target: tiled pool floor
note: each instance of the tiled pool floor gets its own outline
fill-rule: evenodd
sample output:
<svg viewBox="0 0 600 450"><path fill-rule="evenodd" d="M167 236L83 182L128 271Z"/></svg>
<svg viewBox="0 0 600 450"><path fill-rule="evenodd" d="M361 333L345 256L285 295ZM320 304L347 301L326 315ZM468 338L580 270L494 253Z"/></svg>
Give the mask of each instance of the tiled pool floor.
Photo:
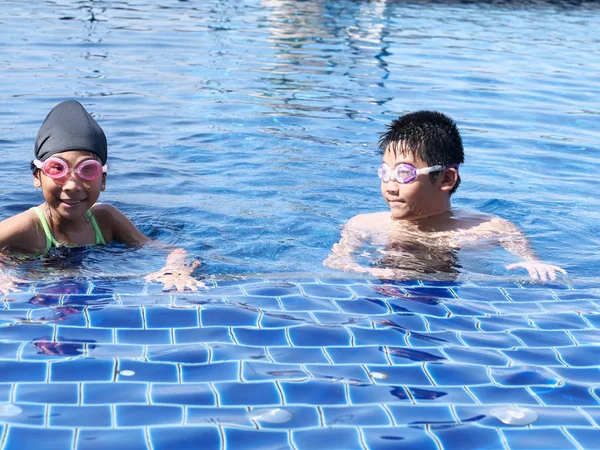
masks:
<svg viewBox="0 0 600 450"><path fill-rule="evenodd" d="M465 284L375 284L371 281L301 279L224 282L198 294L162 294L160 286L105 280L37 284L30 292L4 296L0 319L0 420L2 449L183 449L188 448L335 449L600 449L600 290L586 286L505 284L500 286Z"/></svg>

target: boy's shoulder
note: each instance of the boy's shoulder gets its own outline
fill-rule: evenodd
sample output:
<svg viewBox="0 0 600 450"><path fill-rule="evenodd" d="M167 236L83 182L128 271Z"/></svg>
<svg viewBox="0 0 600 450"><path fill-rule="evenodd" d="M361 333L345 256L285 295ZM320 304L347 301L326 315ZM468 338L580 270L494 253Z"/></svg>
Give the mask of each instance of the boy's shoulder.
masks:
<svg viewBox="0 0 600 450"><path fill-rule="evenodd" d="M353 217L347 222L346 227L358 229L368 229L379 228L392 222L392 218L390 213L387 211L381 212L360 214Z"/></svg>

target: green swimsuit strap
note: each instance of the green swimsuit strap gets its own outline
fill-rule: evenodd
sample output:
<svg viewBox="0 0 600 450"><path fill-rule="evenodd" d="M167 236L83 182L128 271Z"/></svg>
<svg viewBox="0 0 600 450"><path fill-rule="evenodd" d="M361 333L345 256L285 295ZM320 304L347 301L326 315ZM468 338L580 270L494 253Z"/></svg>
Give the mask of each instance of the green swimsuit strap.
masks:
<svg viewBox="0 0 600 450"><path fill-rule="evenodd" d="M59 246L59 243L55 239L50 229L49 225L45 216L41 209L37 207L30 208L35 211L39 218L45 233L46 237L46 247L45 251L47 252L53 246Z"/></svg>
<svg viewBox="0 0 600 450"><path fill-rule="evenodd" d="M96 237L96 241L95 244L106 244L105 240L97 222L91 210L88 210L86 213L90 221L95 232Z"/></svg>

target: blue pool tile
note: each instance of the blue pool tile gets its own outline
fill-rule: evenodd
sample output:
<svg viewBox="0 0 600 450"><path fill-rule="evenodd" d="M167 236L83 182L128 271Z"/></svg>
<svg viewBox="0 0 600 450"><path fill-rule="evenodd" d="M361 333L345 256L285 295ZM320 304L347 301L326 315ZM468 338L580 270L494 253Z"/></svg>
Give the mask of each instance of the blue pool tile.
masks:
<svg viewBox="0 0 600 450"><path fill-rule="evenodd" d="M83 404L90 405L116 404L123 403L148 403L147 393L149 384L145 383L119 383L115 382L99 383L91 382L82 384L82 388Z"/></svg>
<svg viewBox="0 0 600 450"><path fill-rule="evenodd" d="M117 405L115 408L115 421L117 427L140 427L158 425L178 425L183 423L183 408L178 406L144 405Z"/></svg>
<svg viewBox="0 0 600 450"><path fill-rule="evenodd" d="M446 298L455 298L454 294L447 288L443 287L405 287L406 292L412 297L419 298L419 297L434 298L439 298L437 299Z"/></svg>
<svg viewBox="0 0 600 450"><path fill-rule="evenodd" d="M519 328L526 328L530 327L529 318L518 316L499 316L495 316L478 318L479 324L479 329L484 332L501 332L508 331Z"/></svg>
<svg viewBox="0 0 600 450"><path fill-rule="evenodd" d="M392 313L412 313L435 317L447 317L449 312L441 303L437 302L428 303L412 301L408 299L386 299Z"/></svg>
<svg viewBox="0 0 600 450"><path fill-rule="evenodd" d="M533 428L540 428L570 426L591 426L589 420L580 412L576 408L570 407L542 407L539 405L528 405L527 409L534 411L537 416L536 420L529 426ZM463 422L475 421L480 425L489 427L506 428L514 428L516 425L505 424L491 413L499 406L488 405L482 406L477 406L455 406L455 412L458 418ZM504 405L505 407L509 405L508 400Z"/></svg>
<svg viewBox="0 0 600 450"><path fill-rule="evenodd" d="M228 327L245 326L254 327L258 326L259 313L255 310L225 306L209 306L200 310L202 324L204 327L217 326L224 326Z"/></svg>
<svg viewBox="0 0 600 450"><path fill-rule="evenodd" d="M212 350L212 361L216 362L238 360L253 360L251 361L267 360L266 350L261 347L246 346L225 344L213 344L209 346Z"/></svg>
<svg viewBox="0 0 600 450"><path fill-rule="evenodd" d="M546 312L551 314L564 313L598 313L598 309L594 303L586 300L581 300L577 301L570 301L550 302L546 302L541 304Z"/></svg>
<svg viewBox="0 0 600 450"><path fill-rule="evenodd" d="M320 347L327 346L345 346L350 345L351 337L344 327L333 327L310 325L301 326L290 328L289 333L291 342L296 346L316 346Z"/></svg>
<svg viewBox="0 0 600 450"><path fill-rule="evenodd" d="M61 342L95 343L114 343L113 333L114 329L104 328L66 327L60 326L57 330L57 340Z"/></svg>
<svg viewBox="0 0 600 450"><path fill-rule="evenodd" d="M367 406L324 406L322 410L325 427L340 426L383 426L392 425L389 415L380 405L369 405Z"/></svg>
<svg viewBox="0 0 600 450"><path fill-rule="evenodd" d="M395 314L391 314L384 316L378 316L376 322L377 327L386 328L394 328L410 330L412 332L425 332L429 331L427 327L427 321L429 318L415 314L405 313L397 313ZM430 318L436 320L436 318Z"/></svg>
<svg viewBox="0 0 600 450"><path fill-rule="evenodd" d="M383 352L377 346L362 346L358 347L327 347L326 351L334 364L387 364L388 362Z"/></svg>
<svg viewBox="0 0 600 450"><path fill-rule="evenodd" d="M470 390L480 403L486 405L507 404L538 405L541 403L524 387L504 387L491 385L489 386L475 386L469 387Z"/></svg>
<svg viewBox="0 0 600 450"><path fill-rule="evenodd" d="M127 450L148 450L147 442L144 428L130 428L128 429L112 429L108 430L100 429L85 429L79 430L78 443L76 450L95 450L118 449L126 443Z"/></svg>
<svg viewBox="0 0 600 450"><path fill-rule="evenodd" d="M78 360L64 361L54 362L50 368L51 372L50 379L53 382L71 382L94 381L110 381L113 379L115 370L115 363L113 359L101 360L97 360L89 358L83 358Z"/></svg>
<svg viewBox="0 0 600 450"><path fill-rule="evenodd" d="M120 303L124 306L129 306L138 307L142 305L147 306L166 305L170 305L172 302L172 298L170 294L162 293L160 289L157 294L129 295L120 295L119 297Z"/></svg>
<svg viewBox="0 0 600 450"><path fill-rule="evenodd" d="M148 346L146 356L149 361L154 362L169 362L187 364L200 364L208 362L209 352L207 348L203 346L195 344L187 344L183 345L170 345L164 346L160 345Z"/></svg>
<svg viewBox="0 0 600 450"><path fill-rule="evenodd" d="M144 328L141 307L128 307L120 305L118 306L106 306L101 308L95 307L89 307L87 311L90 319L90 325L95 328Z"/></svg>
<svg viewBox="0 0 600 450"><path fill-rule="evenodd" d="M460 335L464 343L468 346L484 348L488 348L503 349L522 346L518 340L509 334L500 332L492 333L470 333L463 332Z"/></svg>
<svg viewBox="0 0 600 450"><path fill-rule="evenodd" d="M418 425L444 425L455 424L456 420L452 413L451 409L449 405L416 405L393 404L386 406L392 415L396 424L401 425L413 426Z"/></svg>
<svg viewBox="0 0 600 450"><path fill-rule="evenodd" d="M514 363L545 366L564 366L559 360L556 353L550 348L518 348L516 349L505 349L501 351Z"/></svg>
<svg viewBox="0 0 600 450"><path fill-rule="evenodd" d="M378 299L358 298L351 300L337 300L336 303L340 310L348 314L378 315L386 315L393 312L388 304L384 300Z"/></svg>
<svg viewBox="0 0 600 450"><path fill-rule="evenodd" d="M292 440L297 450L311 450L319 448L323 448L325 442L327 449L336 449L343 450L361 448L359 432L356 428L341 427L339 428L325 428L305 430L297 430L292 432Z"/></svg>
<svg viewBox="0 0 600 450"><path fill-rule="evenodd" d="M451 403L456 404L475 404L475 400L465 391L463 387L440 387L424 388L410 387L408 390L412 398L418 404L423 404L440 403L447 404Z"/></svg>
<svg viewBox="0 0 600 450"><path fill-rule="evenodd" d="M442 364L436 363L426 363L426 369L438 386L453 386L476 385L489 384L492 383L485 367L466 364L446 363Z"/></svg>
<svg viewBox="0 0 600 450"><path fill-rule="evenodd" d="M254 417L261 414L270 412L275 409L282 410L291 415L290 420L280 423L272 423L267 420L254 419L259 426L264 429L292 429L314 427L319 427L321 423L321 419L319 411L316 406L286 406L274 408L254 408L250 414Z"/></svg>
<svg viewBox="0 0 600 450"><path fill-rule="evenodd" d="M511 450L549 450L554 449L565 450L578 448L566 436L560 429L546 429L516 430L518 429L503 429L502 431L508 446Z"/></svg>
<svg viewBox="0 0 600 450"><path fill-rule="evenodd" d="M51 339L54 333L54 327L50 325L40 324L16 324L9 327L0 327L0 340L5 341L18 341L16 342L39 340L47 340Z"/></svg>
<svg viewBox="0 0 600 450"><path fill-rule="evenodd" d="M17 385L9 383L3 383L5 384L0 384L0 402L4 403L8 403L10 400L13 389L14 388L18 389L18 387L22 385L17 384ZM27 400L19 400L15 395L16 402L27 402ZM24 386L28 386L30 384L21 384Z"/></svg>
<svg viewBox="0 0 600 450"><path fill-rule="evenodd" d="M32 311L30 319L36 322L40 322L52 324L60 324L64 326L86 326L87 320L83 312L83 307L58 306L47 309L41 309Z"/></svg>
<svg viewBox="0 0 600 450"><path fill-rule="evenodd" d="M73 430L67 430L40 428L11 426L8 431L3 450L38 450L40 447L40 443L52 443L53 448L60 449L69 449L73 447L74 441L74 434Z"/></svg>
<svg viewBox="0 0 600 450"><path fill-rule="evenodd" d="M20 349L22 345L22 342L2 342L0 345L0 358L5 359L16 360L18 356Z"/></svg>
<svg viewBox="0 0 600 450"><path fill-rule="evenodd" d="M111 427L112 417L111 407L107 405L85 406L77 406L51 405L49 412L49 426L54 427Z"/></svg>
<svg viewBox="0 0 600 450"><path fill-rule="evenodd" d="M275 347L279 346L288 347L289 343L286 336L286 331L284 328L274 329L257 329L237 327L233 331L233 332L237 342L242 345L253 346L259 346L263 347L267 346L271 346Z"/></svg>
<svg viewBox="0 0 600 450"><path fill-rule="evenodd" d="M75 383L20 383L16 385L15 396L15 401L18 403L23 402L30 403L53 404L76 404L79 400L79 385Z"/></svg>
<svg viewBox="0 0 600 450"><path fill-rule="evenodd" d="M443 349L445 354L453 361L457 363L475 364L489 366L506 366L510 362L508 358L501 353L501 351L493 349L466 347L450 347L450 346Z"/></svg>
<svg viewBox="0 0 600 450"><path fill-rule="evenodd" d="M14 292L9 294L5 298L7 303L6 304L8 310L16 309L17 310L25 310L41 308L48 308L56 306L60 303L61 295L55 294L39 294L35 295L28 292Z"/></svg>
<svg viewBox="0 0 600 450"><path fill-rule="evenodd" d="M301 291L296 284L283 282L279 283L272 283L265 283L243 284L244 291L251 296L281 297L291 295L301 295Z"/></svg>
<svg viewBox="0 0 600 450"><path fill-rule="evenodd" d="M196 343L232 343L234 342L228 327L201 327L199 328L195 328L175 329L175 342L179 344Z"/></svg>
<svg viewBox="0 0 600 450"><path fill-rule="evenodd" d="M427 320L429 324L431 332L442 331L472 332L477 331L477 323L473 318L464 316L455 316L447 318L428 317Z"/></svg>
<svg viewBox="0 0 600 450"><path fill-rule="evenodd" d="M35 287L36 293L59 294L67 295L80 294L87 294L91 289L91 284L87 281L71 279L61 279L60 281L38 282Z"/></svg>
<svg viewBox="0 0 600 450"><path fill-rule="evenodd" d="M221 407L217 408L211 407L200 407L192 406L187 408L186 425L229 425L250 427L254 426L248 415L248 409L245 407Z"/></svg>
<svg viewBox="0 0 600 450"><path fill-rule="evenodd" d="M553 291L546 289L517 289L509 288L505 289L510 299L516 302L538 302L557 301L557 300Z"/></svg>
<svg viewBox="0 0 600 450"><path fill-rule="evenodd" d="M568 301L584 299L589 300L600 300L600 290L586 289L577 289L573 290L565 290L555 293L561 301L568 302Z"/></svg>
<svg viewBox="0 0 600 450"><path fill-rule="evenodd" d="M404 331L395 329L379 329L356 327L346 327L352 334L354 338L354 345L359 346L366 346L395 345L399 346L407 344L405 339L406 335Z"/></svg>
<svg viewBox="0 0 600 450"><path fill-rule="evenodd" d="M302 284L302 288L307 295L312 297L316 297L332 299L350 299L354 297L353 292L349 290L346 286L335 285L317 284Z"/></svg>
<svg viewBox="0 0 600 450"><path fill-rule="evenodd" d="M422 364L409 366L367 365L368 372L372 374L374 373L380 375L372 375L374 382L378 384L411 385L409 386L431 386L432 382L431 381L424 372Z"/></svg>
<svg viewBox="0 0 600 450"><path fill-rule="evenodd" d="M109 280L95 279L92 285L93 285L91 293L92 295L105 294L142 294L146 285L144 282L126 281L121 279L117 280Z"/></svg>
<svg viewBox="0 0 600 450"><path fill-rule="evenodd" d="M458 338L458 333L451 331L446 331L431 333L416 333L411 331L410 335L407 338L409 345L413 347L432 347L456 345L457 346L464 346L464 343Z"/></svg>
<svg viewBox="0 0 600 450"><path fill-rule="evenodd" d="M142 358L144 354L144 347L139 345L127 344L91 344L87 346L87 352L88 356L95 358L111 357L130 358Z"/></svg>
<svg viewBox="0 0 600 450"><path fill-rule="evenodd" d="M185 365L181 367L182 377L183 383L196 382L230 381L239 380L240 363L236 361L230 361L228 362L214 363L203 365Z"/></svg>
<svg viewBox="0 0 600 450"><path fill-rule="evenodd" d="M303 382L280 382L286 405L293 404L332 405L347 405L348 401L344 384L340 382L320 381L307 381Z"/></svg>
<svg viewBox="0 0 600 450"><path fill-rule="evenodd" d="M308 378L308 374L303 370L301 365L297 364L276 364L268 362L253 361L251 362L242 362L242 379L245 381L269 381L285 379L285 380L298 379L304 379Z"/></svg>
<svg viewBox="0 0 600 450"><path fill-rule="evenodd" d="M27 343L22 347L20 357L21 360L57 360L65 358L79 357L85 354L86 351L84 343L42 341L34 341L30 343ZM88 350L92 351L95 347L95 344L89 344Z"/></svg>
<svg viewBox="0 0 600 450"><path fill-rule="evenodd" d="M461 301L471 301L491 303L494 302L503 302L507 301L507 298L499 288L495 287L481 287L459 286L452 289Z"/></svg>
<svg viewBox="0 0 600 450"><path fill-rule="evenodd" d="M312 318L308 312L295 311L291 312L282 312L278 313L272 312L265 312L260 321L260 326L263 328L270 328L291 327L305 323L313 323L314 321L313 316Z"/></svg>
<svg viewBox="0 0 600 450"><path fill-rule="evenodd" d="M207 383L195 383L173 384L151 383L150 396L153 404L169 404L192 405L211 405L216 406L216 398L214 393Z"/></svg>
<svg viewBox="0 0 600 450"><path fill-rule="evenodd" d="M338 311L338 309L332 300L327 298L323 298L304 296L290 296L281 298L281 303L286 311Z"/></svg>
<svg viewBox="0 0 600 450"><path fill-rule="evenodd" d="M274 382L235 383L233 382L222 382L213 384L218 393L220 404L226 406L248 406L271 405L280 405L282 401L278 388Z"/></svg>
<svg viewBox="0 0 600 450"><path fill-rule="evenodd" d="M577 442L581 448L588 450L595 450L600 449L600 429L580 428L567 428L566 430Z"/></svg>
<svg viewBox="0 0 600 450"><path fill-rule="evenodd" d="M279 347L275 348L269 348L268 350L271 357L275 362L284 364L289 363L305 364L309 363L318 364L328 364L329 362L322 348L318 347L296 347L288 348Z"/></svg>
<svg viewBox="0 0 600 450"><path fill-rule="evenodd" d="M367 316L360 314L355 314L357 313L350 314L338 312L332 312L319 311L312 313L319 323L323 325L350 325L366 327L367 328L372 326L372 321ZM310 321L314 323L314 320Z"/></svg>
<svg viewBox="0 0 600 450"><path fill-rule="evenodd" d="M575 330L571 331L571 334L575 339L579 345L596 345L600 344L600 334L597 329L592 329L588 330Z"/></svg>
<svg viewBox="0 0 600 450"><path fill-rule="evenodd" d="M587 407L581 408L585 413L589 415L594 423L595 427L600 428L600 405L595 405L592 407Z"/></svg>
<svg viewBox="0 0 600 450"><path fill-rule="evenodd" d="M111 295L87 295L83 294L81 295L68 295L63 298L62 304L66 306L77 307L83 307L87 306L94 307L103 307L109 305L119 305L115 298Z"/></svg>
<svg viewBox="0 0 600 450"><path fill-rule="evenodd" d="M364 383L371 383L370 379L362 366L358 365L304 365L305 369L317 380L337 381L342 381L342 380L351 384Z"/></svg>
<svg viewBox="0 0 600 450"><path fill-rule="evenodd" d="M547 386L554 385L561 380L553 371L544 367L521 365L511 367L491 368L490 374L496 383L503 386L523 386L538 385Z"/></svg>
<svg viewBox="0 0 600 450"><path fill-rule="evenodd" d="M504 447L500 436L497 430L488 428L479 427L475 425L468 424L463 426L447 428L443 427L435 428L431 431L441 443L443 450L458 450L503 449Z"/></svg>
<svg viewBox="0 0 600 450"><path fill-rule="evenodd" d="M575 314L566 314L562 314L542 315L538 315L530 317L531 321L539 328L543 330L581 330L589 328L589 325L579 316Z"/></svg>
<svg viewBox="0 0 600 450"><path fill-rule="evenodd" d="M167 428L158 427L154 428L150 428L149 432L153 450L194 449L199 448L214 449L222 448L221 441L221 437L218 428L200 427L169 427Z"/></svg>
<svg viewBox="0 0 600 450"><path fill-rule="evenodd" d="M394 365L403 364L410 364L422 362L433 362L446 360L447 358L438 348L416 349L405 347L400 347L386 346L388 347L381 348L382 352L387 353Z"/></svg>
<svg viewBox="0 0 600 450"><path fill-rule="evenodd" d="M178 369L175 364L167 363L157 363L141 361L136 361L124 359L119 361L117 380L121 381L134 382L177 382L179 377L178 373ZM133 371L135 374L126 376L120 373L124 371Z"/></svg>
<svg viewBox="0 0 600 450"><path fill-rule="evenodd" d="M510 333L522 341L528 347L549 347L570 346L574 344L574 342L565 331L542 331L526 329L521 329L517 330L512 330Z"/></svg>
<svg viewBox="0 0 600 450"><path fill-rule="evenodd" d="M533 386L529 389L546 405L565 406L575 405L582 406L598 406L598 401L591 395L589 387L569 383L556 387Z"/></svg>
<svg viewBox="0 0 600 450"><path fill-rule="evenodd" d="M290 447L287 431L263 430L257 431L226 427L224 430L224 437L226 444L226 448L237 449L255 449L259 450L266 449L286 449Z"/></svg>
<svg viewBox="0 0 600 450"><path fill-rule="evenodd" d="M598 385L598 381L600 380L600 367L596 365L592 367L556 367L551 369L564 381L580 384L584 383L591 385Z"/></svg>
<svg viewBox="0 0 600 450"><path fill-rule="evenodd" d="M494 308L502 315L509 316L514 316L523 317L527 315L533 315L542 313L543 311L541 307L538 303L532 302L524 302L520 303L510 302L499 302L493 304Z"/></svg>
<svg viewBox="0 0 600 450"><path fill-rule="evenodd" d="M172 344L172 340L171 331L167 329L155 329L151 330L145 329L118 329L116 332L116 339L119 344L129 344L152 345L167 345Z"/></svg>
<svg viewBox="0 0 600 450"><path fill-rule="evenodd" d="M356 405L384 403L384 404L401 402L408 403L412 403L410 397L404 387L391 385L387 386L383 385L371 385L366 384L362 385L351 385L348 387L350 404ZM339 404L343 404L340 400Z"/></svg>
<svg viewBox="0 0 600 450"><path fill-rule="evenodd" d="M578 367L593 366L597 366L600 359L600 346L592 346L589 345L585 346L575 346L558 348L557 350L563 360L569 365ZM596 331L600 334L600 330Z"/></svg>
<svg viewBox="0 0 600 450"><path fill-rule="evenodd" d="M415 449L424 450L438 450L438 447L434 439L423 429L416 429L404 427L383 427L379 428L375 427L370 427L361 429L365 443L368 449L373 450L411 450Z"/></svg>
<svg viewBox="0 0 600 450"><path fill-rule="evenodd" d="M46 413L46 405L19 404L17 405L9 403L14 409L18 408L19 412L18 414L7 415L3 414L1 418L2 422L17 425L43 426L44 424Z"/></svg>
<svg viewBox="0 0 600 450"><path fill-rule="evenodd" d="M280 303L276 297L250 296L227 296L227 302L233 305L237 305L275 312L281 312L282 310ZM282 297L282 301L285 297Z"/></svg>
<svg viewBox="0 0 600 450"><path fill-rule="evenodd" d="M0 361L0 383L25 382L40 382L46 380L47 372L47 365L45 362L5 361Z"/></svg>
<svg viewBox="0 0 600 450"><path fill-rule="evenodd" d="M145 322L147 328L182 328L197 327L199 324L198 310L195 308L177 308L162 306L155 306L153 307L145 307Z"/></svg>
<svg viewBox="0 0 600 450"><path fill-rule="evenodd" d="M390 299L407 297L409 295L398 287L389 285L371 285L359 284L357 285L352 285L350 289L352 290L357 297L364 297L375 298Z"/></svg>

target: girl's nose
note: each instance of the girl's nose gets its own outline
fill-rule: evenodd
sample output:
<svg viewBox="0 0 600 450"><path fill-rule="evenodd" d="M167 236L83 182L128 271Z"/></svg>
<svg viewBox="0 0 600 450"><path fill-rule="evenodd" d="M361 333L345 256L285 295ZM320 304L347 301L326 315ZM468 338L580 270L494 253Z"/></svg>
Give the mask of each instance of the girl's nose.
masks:
<svg viewBox="0 0 600 450"><path fill-rule="evenodd" d="M81 180L73 173L68 173L65 177L65 179L63 185L63 190L71 191L72 190L80 190L81 188Z"/></svg>

